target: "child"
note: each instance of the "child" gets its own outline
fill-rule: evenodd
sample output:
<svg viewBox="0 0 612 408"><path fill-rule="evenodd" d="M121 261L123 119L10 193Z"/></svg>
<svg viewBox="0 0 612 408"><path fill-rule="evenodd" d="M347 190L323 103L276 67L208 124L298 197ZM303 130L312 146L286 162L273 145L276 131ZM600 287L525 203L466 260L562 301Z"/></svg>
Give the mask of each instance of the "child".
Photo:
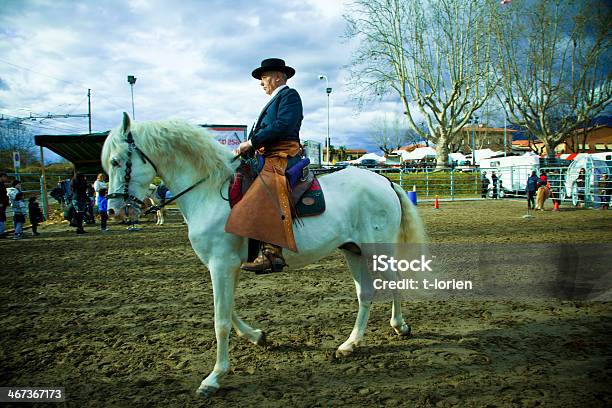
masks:
<svg viewBox="0 0 612 408"><path fill-rule="evenodd" d="M32 228L32 236L37 236L41 234L37 232L38 224L44 220L44 218L37 201L35 196L31 196L29 200L28 208L29 216Z"/></svg>
<svg viewBox="0 0 612 408"><path fill-rule="evenodd" d="M18 192L15 196L12 207L13 207L13 212L14 218L13 218L15 229L14 235L14 239L21 239L23 232L23 227L25 223L25 218L27 210L26 206L24 202L24 196L23 192Z"/></svg>
<svg viewBox="0 0 612 408"><path fill-rule="evenodd" d="M108 205L107 192L108 190L105 188L101 188L98 192L97 204L101 222L101 231L108 231L107 224L108 216L107 209Z"/></svg>

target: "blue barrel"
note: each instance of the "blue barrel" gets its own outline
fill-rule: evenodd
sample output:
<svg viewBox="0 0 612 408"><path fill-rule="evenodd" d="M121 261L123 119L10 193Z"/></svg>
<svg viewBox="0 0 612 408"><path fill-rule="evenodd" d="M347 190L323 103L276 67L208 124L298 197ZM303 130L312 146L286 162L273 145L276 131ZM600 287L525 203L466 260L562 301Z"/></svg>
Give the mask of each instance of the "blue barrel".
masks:
<svg viewBox="0 0 612 408"><path fill-rule="evenodd" d="M409 200L416 206L417 204L417 195L416 191L408 191L407 194Z"/></svg>

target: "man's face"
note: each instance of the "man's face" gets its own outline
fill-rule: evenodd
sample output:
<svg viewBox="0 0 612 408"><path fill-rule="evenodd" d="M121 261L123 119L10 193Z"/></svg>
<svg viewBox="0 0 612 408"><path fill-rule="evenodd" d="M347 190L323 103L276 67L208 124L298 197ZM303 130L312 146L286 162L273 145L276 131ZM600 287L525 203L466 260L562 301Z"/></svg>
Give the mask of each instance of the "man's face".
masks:
<svg viewBox="0 0 612 408"><path fill-rule="evenodd" d="M0 180L4 183L6 183L8 181L8 177L4 175L3 174L0 178Z"/></svg>
<svg viewBox="0 0 612 408"><path fill-rule="evenodd" d="M264 72L261 77L261 81L260 83L267 95L271 95L274 90L285 83L282 73L273 71L268 72Z"/></svg>

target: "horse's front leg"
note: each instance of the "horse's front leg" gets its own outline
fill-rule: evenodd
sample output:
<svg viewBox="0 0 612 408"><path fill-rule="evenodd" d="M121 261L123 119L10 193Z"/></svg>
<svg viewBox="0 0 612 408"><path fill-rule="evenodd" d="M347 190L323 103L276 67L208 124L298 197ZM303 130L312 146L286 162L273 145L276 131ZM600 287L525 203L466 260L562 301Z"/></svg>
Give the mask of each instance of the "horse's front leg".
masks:
<svg viewBox="0 0 612 408"><path fill-rule="evenodd" d="M259 329L254 329L246 323L239 317L235 311L233 311L232 316L232 322L233 326L237 333L241 337L245 337L251 342L259 346L262 346L266 344L266 333Z"/></svg>
<svg viewBox="0 0 612 408"><path fill-rule="evenodd" d="M229 371L229 337L232 325L232 315L234 303L234 286L238 276L240 260L227 259L217 259L210 262L209 267L213 287L215 331L217 343L217 356L216 363L213 370L202 382L197 390L198 394L205 396L209 396L216 392L220 387L220 381L225 374Z"/></svg>

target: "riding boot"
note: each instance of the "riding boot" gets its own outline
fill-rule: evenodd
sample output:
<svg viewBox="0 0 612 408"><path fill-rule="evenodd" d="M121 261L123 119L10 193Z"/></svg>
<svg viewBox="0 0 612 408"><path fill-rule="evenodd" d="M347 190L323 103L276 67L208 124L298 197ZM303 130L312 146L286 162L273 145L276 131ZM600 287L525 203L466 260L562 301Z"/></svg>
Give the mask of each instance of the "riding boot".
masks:
<svg viewBox="0 0 612 408"><path fill-rule="evenodd" d="M273 272L280 272L286 265L285 261L282 255L282 247L271 244L264 243L262 248L261 255L256 258L253 262L246 262L241 265L241 269L248 271L252 271L258 274L265 274Z"/></svg>

